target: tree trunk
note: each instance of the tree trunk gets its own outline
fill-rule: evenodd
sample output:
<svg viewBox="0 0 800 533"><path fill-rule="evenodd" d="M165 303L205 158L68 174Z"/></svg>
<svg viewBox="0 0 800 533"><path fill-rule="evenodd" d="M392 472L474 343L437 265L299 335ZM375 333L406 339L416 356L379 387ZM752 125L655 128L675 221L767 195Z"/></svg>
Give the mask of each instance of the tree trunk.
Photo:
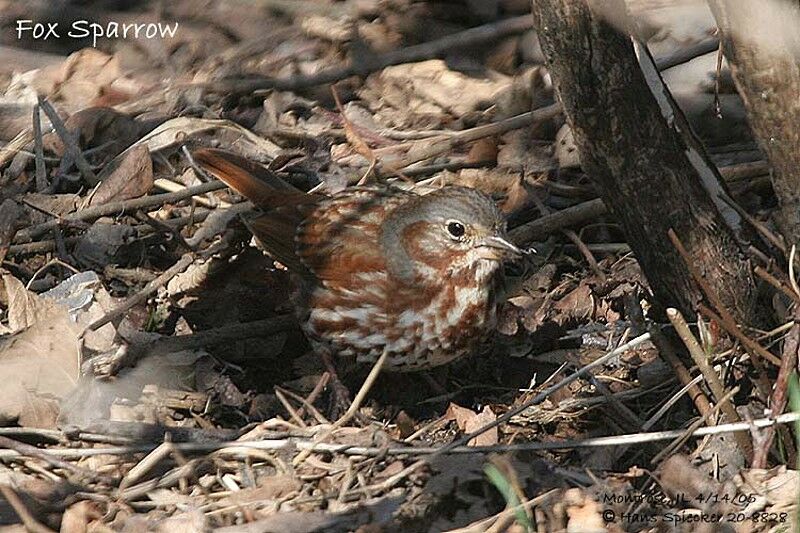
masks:
<svg viewBox="0 0 800 533"><path fill-rule="evenodd" d="M772 182L779 204L777 220L781 232L789 245L800 242L800 122L800 67L796 58L800 50L800 34L797 26L800 21L800 9L795 2L785 1L758 2L737 0L709 0L710 6L722 33L723 50L730 65L733 78L747 110L748 120L760 146L773 167Z"/></svg>
<svg viewBox="0 0 800 533"><path fill-rule="evenodd" d="M606 205L621 225L659 304L676 307L691 317L703 295L667 236L668 229L674 229L705 279L739 322L753 323L756 307L755 286L749 266L730 228L722 217L689 157L698 156L695 149L688 147L677 126L667 123L637 61L630 38L612 27L584 0L533 0L532 5L535 23L553 81L578 147L583 168L594 181ZM628 20L623 0L607 0L602 2L590 2L614 13L615 22Z"/></svg>

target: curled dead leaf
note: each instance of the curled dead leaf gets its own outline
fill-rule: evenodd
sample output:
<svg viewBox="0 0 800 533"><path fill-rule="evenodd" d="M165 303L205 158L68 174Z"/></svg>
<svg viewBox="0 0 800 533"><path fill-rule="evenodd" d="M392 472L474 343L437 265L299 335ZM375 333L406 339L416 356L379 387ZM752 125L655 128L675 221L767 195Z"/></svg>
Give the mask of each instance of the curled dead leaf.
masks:
<svg viewBox="0 0 800 533"><path fill-rule="evenodd" d="M140 197L150 191L154 184L152 162L147 146L139 145L121 154L108 164L98 178L102 182L89 200L89 205L96 205Z"/></svg>
<svg viewBox="0 0 800 533"><path fill-rule="evenodd" d="M471 433L496 420L496 416L489 406L485 406L481 412L477 413L467 408L451 403L445 415L446 419L455 421L460 430L467 434ZM497 444L498 440L498 435L497 428L493 428L468 441L468 446L488 446Z"/></svg>

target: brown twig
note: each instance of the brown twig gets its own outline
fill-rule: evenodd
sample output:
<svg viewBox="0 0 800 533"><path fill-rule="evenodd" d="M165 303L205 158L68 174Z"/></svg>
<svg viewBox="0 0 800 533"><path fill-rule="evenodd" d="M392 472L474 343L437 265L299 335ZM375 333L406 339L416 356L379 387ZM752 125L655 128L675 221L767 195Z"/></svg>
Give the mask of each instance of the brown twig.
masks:
<svg viewBox="0 0 800 533"><path fill-rule="evenodd" d="M773 275L760 266L756 266L754 269L754 273L776 289L784 294L796 303L800 305L800 296L789 286L784 282Z"/></svg>
<svg viewBox="0 0 800 533"><path fill-rule="evenodd" d="M708 362L707 357L699 343L693 334L681 313L677 309L667 308L667 316L686 347L695 363L705 378L716 402L718 403L728 422L737 422L741 420L733 405L730 401L723 402L726 392L717 374ZM752 444L745 434L736 434L736 441L745 456L750 456L753 449Z"/></svg>
<svg viewBox="0 0 800 533"><path fill-rule="evenodd" d="M75 475L83 480L98 481L102 481L108 484L112 484L115 482L112 478L98 474L92 471L81 468L52 455L46 451L4 436L0 436L0 447L13 450L24 456L36 458L41 460L56 468L58 468Z"/></svg>
<svg viewBox="0 0 800 533"><path fill-rule="evenodd" d="M221 181L213 181L184 189L178 192L146 196L129 200L113 202L87 208L44 223L38 224L17 233L15 241L25 243L46 232L64 223L84 222L104 216L124 214L136 210L179 201L200 194L222 189L227 186Z"/></svg>
<svg viewBox="0 0 800 533"><path fill-rule="evenodd" d="M769 174L770 167L768 162L763 160L757 160L720 167L719 170L726 182L732 185L741 180L747 180L756 177Z"/></svg>
<svg viewBox="0 0 800 533"><path fill-rule="evenodd" d="M328 428L315 438L315 442L320 442L332 435L335 430L343 426L352 419L356 415L368 393L374 384L383 367L385 362L389 355L389 351L385 349L373 366L364 382L345 413ZM293 459L293 465L299 465L314 451L314 447L304 450Z"/></svg>
<svg viewBox="0 0 800 533"><path fill-rule="evenodd" d="M770 412L773 417L781 414L786 406L789 379L794 371L798 360L798 350L800 350L800 324L796 322L792 327L784 342L782 357L770 403ZM775 433L774 426L764 430L762 443L754 450L752 468L766 468L768 455ZM800 313L796 308L794 316L795 321L800 320Z"/></svg>
<svg viewBox="0 0 800 533"><path fill-rule="evenodd" d="M661 331L658 325L653 324L649 329L653 342L658 349L661 356L672 368L682 385L686 386L694 380L688 370L676 354L673 347L669 341ZM690 397L701 416L706 416L711 410L711 405L708 399L702 390L698 385L692 385L688 390Z"/></svg>
<svg viewBox="0 0 800 533"><path fill-rule="evenodd" d="M745 210L734 200L726 194L721 192L717 195L729 205L770 243L778 249L785 255L787 251L786 246L782 238L776 235L763 224Z"/></svg>
<svg viewBox="0 0 800 533"><path fill-rule="evenodd" d="M37 192L44 193L48 187L43 149L42 132L40 118L40 107L37 103L33 108L33 117L32 117L34 141L35 161L35 182Z"/></svg>
<svg viewBox="0 0 800 533"><path fill-rule="evenodd" d="M8 251L9 256L49 252L57 249L58 242L54 239L11 245ZM190 224L204 221L214 210L201 209L194 212L193 215L174 218L163 221L161 223L176 230ZM140 235L153 226L149 224L143 224L133 227ZM66 245L72 245L79 241L80 237L65 237L62 242Z"/></svg>
<svg viewBox="0 0 800 533"><path fill-rule="evenodd" d="M730 399L740 390L738 384L721 397L716 405L705 415L691 424L684 432L671 443L665 447L651 460L651 464L657 464L663 459L677 450L681 446L705 424L714 415L726 405L730 403ZM735 439L739 442L738 436L744 432L739 432L734 434Z"/></svg>
<svg viewBox="0 0 800 533"><path fill-rule="evenodd" d="M293 76L288 78L220 81L209 85L210 89L222 92L243 94L259 90L272 89L283 91L294 91L310 87L333 83L354 76L365 76L389 66L421 61L441 56L455 49L497 40L506 36L521 33L532 28L532 19L530 15L523 15L498 22L468 29L433 41L388 52L367 61L352 62L346 65L329 68L310 75Z"/></svg>
<svg viewBox="0 0 800 533"><path fill-rule="evenodd" d="M274 388L275 396L283 406L285 410L289 413L290 417L295 424L302 428L308 428L307 424L305 423L300 415L297 411L289 402L285 397L284 390L277 386Z"/></svg>
<svg viewBox="0 0 800 533"><path fill-rule="evenodd" d="M758 343L751 339L732 322L727 320L723 317L718 315L702 303L698 305L698 310L709 319L716 322L731 335L742 343L749 352L753 355L757 355L758 359L754 357L754 365L760 359L766 360L779 367L782 361Z"/></svg>
<svg viewBox="0 0 800 533"><path fill-rule="evenodd" d="M48 117L56 132L64 144L66 149L66 153L72 157L83 178L90 187L94 187L100 182L91 167L81 151L78 143L73 134L68 130L59 115L47 100L40 96L38 98L38 104Z"/></svg>
<svg viewBox="0 0 800 533"><path fill-rule="evenodd" d="M302 406L295 412L299 419L305 415L305 410L308 410L309 414L314 417L319 424L330 424L330 421L325 418L312 404L309 400L287 389L276 387L276 396L278 391L287 396L299 402ZM325 371L321 378L317 383L310 396L312 403L322 391L327 383L329 374ZM305 423L301 425L305 428Z"/></svg>
<svg viewBox="0 0 800 533"><path fill-rule="evenodd" d="M600 198L581 203L516 227L509 232L510 239L518 244L524 244L536 240L542 239L561 229L577 225L592 220L607 213L607 209Z"/></svg>
<svg viewBox="0 0 800 533"><path fill-rule="evenodd" d="M691 257L674 231L670 228L668 235L675 248L684 261L685 265L707 299L719 311L719 316L700 302L697 307L702 313L718 322L728 333L738 339L753 356L753 362L757 370L761 370L759 359L767 360L780 367L780 360L759 344L748 337L738 326L736 321L716 294L701 275Z"/></svg>
<svg viewBox="0 0 800 533"><path fill-rule="evenodd" d="M560 232L564 235L575 245L581 255L583 255L592 270L602 281L607 278L592 253L576 232L570 229L563 228ZM536 191L532 189L531 194L531 198L543 217L547 216L551 214L551 210L540 198Z"/></svg>
<svg viewBox="0 0 800 533"><path fill-rule="evenodd" d="M162 286L169 282L173 277L182 272L191 265L195 258L194 253L186 253L176 263L153 280L149 282L143 287L141 291L130 297L102 317L87 325L82 335L89 331L93 331L118 318L133 307L147 300L147 298L155 292Z"/></svg>
<svg viewBox="0 0 800 533"><path fill-rule="evenodd" d="M426 139L422 141L414 141L377 149L374 151L381 161L402 170L409 165L447 153L462 145L484 138L526 127L532 124L554 118L562 112L560 104L553 104L541 108L492 123L479 126L452 134ZM396 156L397 151L405 151L404 155Z"/></svg>

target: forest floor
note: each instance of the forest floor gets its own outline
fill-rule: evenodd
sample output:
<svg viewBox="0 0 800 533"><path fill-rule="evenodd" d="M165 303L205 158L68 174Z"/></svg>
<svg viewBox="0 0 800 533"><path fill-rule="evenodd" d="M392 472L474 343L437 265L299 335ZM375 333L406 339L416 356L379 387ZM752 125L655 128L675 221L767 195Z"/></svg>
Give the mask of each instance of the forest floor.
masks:
<svg viewBox="0 0 800 533"><path fill-rule="evenodd" d="M698 366L668 324L656 322L646 281L622 234L583 172L534 35L528 1L420 2L389 0L213 2L135 2L124 12L101 0L76 3L66 14L47 2L0 1L0 373L7 383L0 395L0 528L4 531L281 531L721 531L788 531L796 521L798 485L795 444L786 426L772 431L767 406L781 348L799 334L793 319L776 320L772 330L743 332L773 359L728 335L718 323L689 316L705 359ZM236 151L303 190L333 193L362 180L395 182L424 193L448 183L476 187L493 196L508 217L511 238L539 253L508 269L509 294L491 350L427 374L379 375L353 418L329 419L329 376L293 321L288 272L259 249L241 220L250 204L199 168L191 154L202 146ZM664 76L704 141L736 201L766 227L774 204L768 166L750 138L732 85L713 83L716 43L705 12L692 2L633 2L634 13L653 36L650 45ZM108 32L108 22L179 24L174 38L84 40L65 36L74 20L93 20ZM767 264L779 290L764 289L780 317L798 297L781 265ZM15 30L20 20L59 22L62 38L45 40ZM711 362L721 373L725 398L714 398L703 379ZM717 411L732 399L744 422L735 427ZM353 393L363 385L367 369L346 381ZM776 443L753 467L752 452ZM715 86L726 113L714 114Z"/></svg>

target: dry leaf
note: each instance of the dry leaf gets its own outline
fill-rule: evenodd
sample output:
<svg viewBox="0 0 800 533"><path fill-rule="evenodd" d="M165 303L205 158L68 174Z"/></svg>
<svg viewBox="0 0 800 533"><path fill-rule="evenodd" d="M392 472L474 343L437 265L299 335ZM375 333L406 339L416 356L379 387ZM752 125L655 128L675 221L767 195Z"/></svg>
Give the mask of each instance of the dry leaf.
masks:
<svg viewBox="0 0 800 533"><path fill-rule="evenodd" d="M89 205L97 205L140 197L151 190L154 184L152 162L147 146L139 145L121 154L108 164L98 178L101 182L95 193L90 198Z"/></svg>
<svg viewBox="0 0 800 533"><path fill-rule="evenodd" d="M471 433L496 420L496 416L487 405L479 414L467 408L451 403L445 415L447 419L455 421L460 430L467 434ZM470 440L468 446L488 446L497 444L498 438L497 428L493 428Z"/></svg>
<svg viewBox="0 0 800 533"><path fill-rule="evenodd" d="M85 533L88 531L90 522L102 517L102 513L99 512L94 502L86 501L80 501L67 508L62 517L60 531L63 533Z"/></svg>
<svg viewBox="0 0 800 533"><path fill-rule="evenodd" d="M553 319L557 324L563 325L575 321L588 319L592 317L595 309L594 297L591 289L586 283L582 283L558 301L553 307L554 314Z"/></svg>
<svg viewBox="0 0 800 533"><path fill-rule="evenodd" d="M119 60L100 51L92 48L86 48L71 55L59 66L51 79L54 83L50 90L41 91L45 94L51 94L57 90L59 103L71 110L81 109L91 105L92 101L102 95L104 89L122 77ZM43 81L47 77L48 73L43 73Z"/></svg>
<svg viewBox="0 0 800 533"><path fill-rule="evenodd" d="M605 524L601 516L601 506L595 499L585 493L582 489L576 488L568 489L564 494L563 501L566 506L566 512L568 516L568 522L566 530L572 532L585 532L606 531Z"/></svg>
<svg viewBox="0 0 800 533"><path fill-rule="evenodd" d="M95 149L91 158L107 161L119 154L139 138L139 125L130 116L107 107L90 107L79 111L70 116L65 122L65 127L77 137L79 146L83 149L103 147L99 154ZM59 136L55 133L50 133L43 138L44 147L61 157L65 152L65 146Z"/></svg>
<svg viewBox="0 0 800 533"><path fill-rule="evenodd" d="M57 413L57 401L74 388L79 375L79 356L78 327L71 321L67 310L32 293L28 292L16 278L6 275L3 279L9 303L9 317L12 328L20 332L0 338L0 362L7 385L0 394L0 424L16 420L23 425L41 427L53 427Z"/></svg>
<svg viewBox="0 0 800 533"><path fill-rule="evenodd" d="M8 308L8 314L9 328L15 333L43 321L46 317L51 316L58 308L54 302L41 298L37 295L27 290L18 279L10 275L4 275L3 280Z"/></svg>
<svg viewBox="0 0 800 533"><path fill-rule="evenodd" d="M498 141L496 137L487 137L489 138L480 139L472 144L467 157L467 161L471 163L482 163L487 162L496 163L498 152Z"/></svg>

